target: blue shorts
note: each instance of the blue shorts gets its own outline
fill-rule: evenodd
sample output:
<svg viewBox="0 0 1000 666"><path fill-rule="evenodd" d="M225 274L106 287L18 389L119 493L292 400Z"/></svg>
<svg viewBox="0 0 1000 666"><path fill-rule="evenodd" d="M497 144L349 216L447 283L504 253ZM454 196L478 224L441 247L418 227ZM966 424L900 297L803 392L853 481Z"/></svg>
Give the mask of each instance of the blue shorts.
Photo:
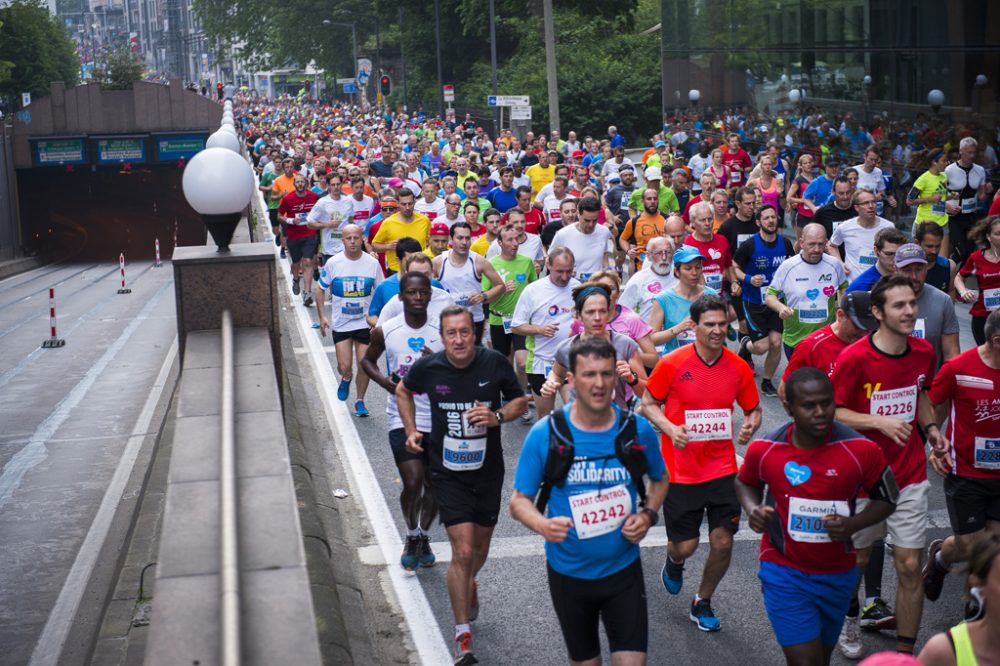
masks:
<svg viewBox="0 0 1000 666"><path fill-rule="evenodd" d="M762 560L759 573L766 609L779 645L785 647L807 643L819 637L824 647L837 644L843 622L860 573L857 568L842 573L830 574L820 574L806 573L793 568Z"/></svg>

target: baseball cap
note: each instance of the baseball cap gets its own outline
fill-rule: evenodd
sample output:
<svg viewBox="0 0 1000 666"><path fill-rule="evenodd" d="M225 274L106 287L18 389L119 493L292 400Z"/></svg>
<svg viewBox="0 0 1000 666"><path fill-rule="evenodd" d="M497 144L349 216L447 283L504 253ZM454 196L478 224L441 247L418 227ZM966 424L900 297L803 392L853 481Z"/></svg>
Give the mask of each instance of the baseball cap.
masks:
<svg viewBox="0 0 1000 666"><path fill-rule="evenodd" d="M698 249L692 246L687 245L683 245L673 253L673 264L678 265L688 263L696 259L705 259Z"/></svg>
<svg viewBox="0 0 1000 666"><path fill-rule="evenodd" d="M620 175L616 174L612 174L608 177L607 182L611 183L616 182L621 182L621 178Z"/></svg>
<svg viewBox="0 0 1000 666"><path fill-rule="evenodd" d="M447 224L442 222L436 222L431 225L429 233L430 236L438 236L443 235L447 236L450 232L449 228Z"/></svg>
<svg viewBox="0 0 1000 666"><path fill-rule="evenodd" d="M927 264L927 259L925 251L918 245L912 243L908 243L901 246L897 249L894 262L896 267L901 268L916 263Z"/></svg>
<svg viewBox="0 0 1000 666"><path fill-rule="evenodd" d="M403 187L404 184L402 180L398 178L390 178L388 182L388 186L394 188L398 188Z"/></svg>
<svg viewBox="0 0 1000 666"><path fill-rule="evenodd" d="M661 170L655 167L650 167L645 170L644 175L645 180L662 180Z"/></svg>
<svg viewBox="0 0 1000 666"><path fill-rule="evenodd" d="M879 326L878 320L872 315L871 310L870 292L864 291L855 291L846 293L840 303L839 307L857 328L868 331L878 330Z"/></svg>
<svg viewBox="0 0 1000 666"><path fill-rule="evenodd" d="M571 155L572 158L581 158L585 157L587 153L585 151L581 150L577 149L579 150L574 150Z"/></svg>
<svg viewBox="0 0 1000 666"><path fill-rule="evenodd" d="M666 147L666 143L664 141L660 140L661 141L657 141L654 145L654 148Z"/></svg>

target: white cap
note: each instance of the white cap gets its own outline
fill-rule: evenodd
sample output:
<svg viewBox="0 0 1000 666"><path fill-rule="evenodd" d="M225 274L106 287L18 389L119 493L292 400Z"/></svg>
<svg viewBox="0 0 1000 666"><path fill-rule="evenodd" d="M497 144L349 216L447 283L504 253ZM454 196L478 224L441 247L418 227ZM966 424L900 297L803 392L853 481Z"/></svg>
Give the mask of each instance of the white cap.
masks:
<svg viewBox="0 0 1000 666"><path fill-rule="evenodd" d="M662 180L662 175L660 169L655 167L650 167L645 170L644 175L645 180Z"/></svg>

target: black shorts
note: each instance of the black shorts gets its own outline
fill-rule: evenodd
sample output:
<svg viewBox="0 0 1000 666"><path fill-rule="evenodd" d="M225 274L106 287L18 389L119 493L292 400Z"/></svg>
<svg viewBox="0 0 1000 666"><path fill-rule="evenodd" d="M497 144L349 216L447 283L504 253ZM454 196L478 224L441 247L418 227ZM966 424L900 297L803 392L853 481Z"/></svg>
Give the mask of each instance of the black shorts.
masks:
<svg viewBox="0 0 1000 666"><path fill-rule="evenodd" d="M397 428L389 431L388 436L389 442L395 462L397 466L404 462L413 461L419 461L427 465L428 463L428 456L426 447L421 454L412 453L406 447L406 436L404 428ZM429 441L429 433L423 433L423 442Z"/></svg>
<svg viewBox="0 0 1000 666"><path fill-rule="evenodd" d="M348 340L352 340L365 345L370 344L370 329L365 328L364 328L345 331L332 331L331 333L334 344L335 344Z"/></svg>
<svg viewBox="0 0 1000 666"><path fill-rule="evenodd" d="M745 304L741 296L732 296L731 288L726 290L730 297L730 301L734 309L738 321L743 322L747 320L747 315L745 309Z"/></svg>
<svg viewBox="0 0 1000 666"><path fill-rule="evenodd" d="M799 212L795 212L795 227L801 228L814 221L814 216L807 216L803 215Z"/></svg>
<svg viewBox="0 0 1000 666"><path fill-rule="evenodd" d="M783 330L783 322L778 314L771 308L763 304L759 304L744 302L746 314L746 320L748 324L748 334L753 342L768 337L769 332L774 331L781 333Z"/></svg>
<svg viewBox="0 0 1000 666"><path fill-rule="evenodd" d="M677 542L699 538L701 524L707 512L709 531L722 527L726 527L734 532L738 531L741 511L735 492L734 474L695 484L671 483L669 493L663 505L666 531L670 541Z"/></svg>
<svg viewBox="0 0 1000 666"><path fill-rule="evenodd" d="M945 479L944 488L948 512L952 529L955 534L970 534L984 529L987 521L1000 521L1000 479L985 479L962 477L950 475Z"/></svg>
<svg viewBox="0 0 1000 666"><path fill-rule="evenodd" d="M477 345L481 345L484 333L485 325L485 319L475 322L474 320L475 341Z"/></svg>
<svg viewBox="0 0 1000 666"><path fill-rule="evenodd" d="M546 375L529 373L527 376L528 383L533 394L537 396L541 396L541 389L546 380Z"/></svg>
<svg viewBox="0 0 1000 666"><path fill-rule="evenodd" d="M526 350L525 337L511 333L506 333L502 325L496 325L490 324L490 331L492 348L505 356L510 356L511 351Z"/></svg>
<svg viewBox="0 0 1000 666"><path fill-rule="evenodd" d="M303 258L308 259L312 259L316 254L318 248L319 238L317 234L309 237L298 239L290 239L286 240L286 246L293 264L300 262Z"/></svg>
<svg viewBox="0 0 1000 666"><path fill-rule="evenodd" d="M470 522L483 527L492 527L497 524L500 512L504 475L501 467L498 474L491 480L487 474L475 474L469 479L462 478L469 472L440 472L432 473L432 485L435 498L439 506L440 521L446 528L455 525Z"/></svg>
<svg viewBox="0 0 1000 666"><path fill-rule="evenodd" d="M604 578L589 580L562 575L547 565L548 580L552 601L570 657L573 661L585 661L601 655L598 621L603 622L608 639L610 652L626 651L647 652L648 640L647 602L641 561L638 557L634 562L621 570Z"/></svg>
<svg viewBox="0 0 1000 666"><path fill-rule="evenodd" d="M272 229L280 226L278 218L278 208L268 208L268 216Z"/></svg>

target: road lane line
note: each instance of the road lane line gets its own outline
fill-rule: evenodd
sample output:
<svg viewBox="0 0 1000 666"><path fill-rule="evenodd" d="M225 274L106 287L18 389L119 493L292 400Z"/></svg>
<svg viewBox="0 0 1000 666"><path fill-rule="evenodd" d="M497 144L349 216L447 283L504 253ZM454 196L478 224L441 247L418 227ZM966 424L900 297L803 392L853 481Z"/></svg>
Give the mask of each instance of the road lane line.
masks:
<svg viewBox="0 0 1000 666"><path fill-rule="evenodd" d="M320 384L319 393L326 415L327 420L335 434L333 440L341 458L347 462L348 475L355 497L360 499L376 539L382 562L387 563L386 570L406 622L411 641L422 664L433 665L453 663L450 651L443 638L443 634L417 577L405 573L397 561L403 544L391 512L379 485L346 403L335 399L337 381L327 355L332 349L323 346L306 309L293 299L293 308L301 337L308 352L308 357Z"/></svg>
<svg viewBox="0 0 1000 666"><path fill-rule="evenodd" d="M177 337L175 336L143 407L134 426L95 516L33 652L29 666L41 666L58 663L66 640L84 593L108 534L115 514L143 443L150 434L148 430L157 406L166 387L168 377L177 354ZM160 298L158 293L149 303L153 308Z"/></svg>

